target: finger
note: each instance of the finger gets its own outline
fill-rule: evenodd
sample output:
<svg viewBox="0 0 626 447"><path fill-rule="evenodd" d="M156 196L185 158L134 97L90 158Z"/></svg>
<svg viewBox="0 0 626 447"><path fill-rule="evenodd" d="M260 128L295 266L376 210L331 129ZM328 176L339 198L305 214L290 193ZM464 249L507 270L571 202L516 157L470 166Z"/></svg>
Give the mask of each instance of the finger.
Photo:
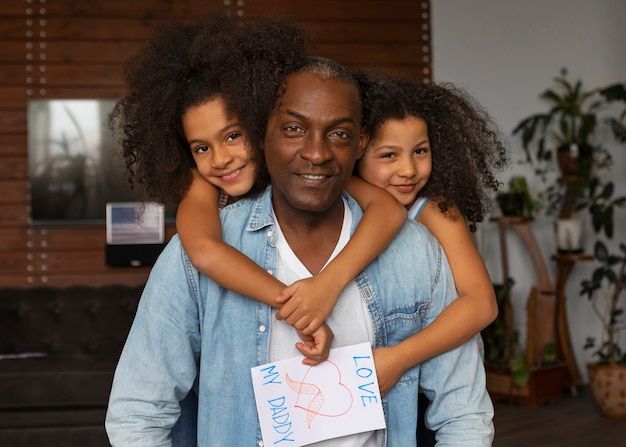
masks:
<svg viewBox="0 0 626 447"><path fill-rule="evenodd" d="M303 328L302 332L307 335L312 334L318 331L323 323L323 321L316 318L314 318L305 326L307 327Z"/></svg>
<svg viewBox="0 0 626 447"><path fill-rule="evenodd" d="M320 353L316 349L312 349L304 344L302 343L297 343L296 347L301 354L305 357L301 363L313 366L318 364L325 360Z"/></svg>
<svg viewBox="0 0 626 447"><path fill-rule="evenodd" d="M293 295L289 292L287 290L283 290L275 299L276 302L279 303L284 303L288 301Z"/></svg>
<svg viewBox="0 0 626 447"><path fill-rule="evenodd" d="M315 366L323 362L321 361L323 360L315 360L310 358L304 357L302 361L302 364L310 366Z"/></svg>
<svg viewBox="0 0 626 447"><path fill-rule="evenodd" d="M298 309L292 305L290 301L289 301L281 307L277 313L277 318L280 320L284 319L286 322L289 317L293 318L293 313Z"/></svg>
<svg viewBox="0 0 626 447"><path fill-rule="evenodd" d="M292 326L306 335L310 335L312 333L306 329L313 320L305 315L297 319L293 314L289 318L285 320ZM294 320L291 324L289 320Z"/></svg>

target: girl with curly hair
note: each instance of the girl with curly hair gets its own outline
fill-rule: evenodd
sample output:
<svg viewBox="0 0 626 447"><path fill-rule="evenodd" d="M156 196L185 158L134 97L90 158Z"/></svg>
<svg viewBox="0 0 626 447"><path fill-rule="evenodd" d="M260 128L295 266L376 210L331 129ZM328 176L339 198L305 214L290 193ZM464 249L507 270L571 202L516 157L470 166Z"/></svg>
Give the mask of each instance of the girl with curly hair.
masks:
<svg viewBox="0 0 626 447"><path fill-rule="evenodd" d="M355 172L370 183L388 191L408 210L409 218L426 226L439 241L449 260L459 297L434 320L432 324L415 335L406 358L419 363L457 346L479 333L496 318L498 311L493 285L480 255L470 235L490 207L489 192L498 190L500 186L493 172L507 165L508 157L495 124L490 117L471 96L450 84L418 84L392 75L372 72L356 73L363 100L363 126L369 137L365 152L355 167ZM435 445L435 434L425 423L429 402L424 393L420 393L417 440L420 447ZM377 362L377 372L382 390L392 386L402 372L391 362Z"/></svg>
<svg viewBox="0 0 626 447"><path fill-rule="evenodd" d="M239 25L233 17L216 13L202 21L190 24L173 23L160 28L148 45L127 63L125 71L130 93L117 104L112 116L113 125L122 131L121 141L131 182L141 184L150 198L163 203L179 203L176 222L180 239L193 265L224 287L281 309L277 316L298 330L303 341L296 346L305 357L304 363L315 364L327 358L333 336L324 322L344 287L373 259L386 247L406 220L406 211L387 193L357 178L351 181L348 190L365 210L363 221L346 247L326 268L312 278L299 281L287 287L245 256L222 241L218 206L255 194L267 186L268 180L260 149L269 115L281 93L287 75L306 64L306 39L297 24L281 19L264 19Z"/></svg>
<svg viewBox="0 0 626 447"><path fill-rule="evenodd" d="M356 73L363 99L363 126L369 138L364 155L357 163L354 171L364 180L389 192L408 210L409 218L426 226L442 245L450 263L459 297L427 328L420 332L411 355L418 363L460 345L481 331L496 318L498 311L493 285L482 259L470 235L490 207L489 191L498 191L500 184L493 173L507 164L508 158L497 127L488 114L466 93L450 84L418 84L389 74L370 72ZM395 375L379 374L387 378Z"/></svg>

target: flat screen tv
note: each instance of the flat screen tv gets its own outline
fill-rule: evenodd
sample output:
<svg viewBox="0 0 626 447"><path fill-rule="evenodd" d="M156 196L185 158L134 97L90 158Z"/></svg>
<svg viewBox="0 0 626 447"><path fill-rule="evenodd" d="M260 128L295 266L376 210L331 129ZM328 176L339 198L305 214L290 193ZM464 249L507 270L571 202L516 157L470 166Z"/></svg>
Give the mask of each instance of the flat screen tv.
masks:
<svg viewBox="0 0 626 447"><path fill-rule="evenodd" d="M31 217L33 225L105 225L106 204L112 202L136 202L140 199L138 194L130 188L125 176L125 167L117 140L108 126L108 116L117 101L112 99L37 99L28 101L28 145L29 179L31 202ZM166 213L166 221L173 222L176 210L168 209Z"/></svg>

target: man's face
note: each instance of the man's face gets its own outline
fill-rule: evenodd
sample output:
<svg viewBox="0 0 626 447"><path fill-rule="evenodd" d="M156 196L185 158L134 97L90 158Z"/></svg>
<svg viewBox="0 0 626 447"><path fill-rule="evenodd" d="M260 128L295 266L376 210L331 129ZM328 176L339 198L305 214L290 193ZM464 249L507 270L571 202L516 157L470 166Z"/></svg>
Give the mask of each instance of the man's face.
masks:
<svg viewBox="0 0 626 447"><path fill-rule="evenodd" d="M348 83L335 80L327 80L311 74L301 73L289 77L278 109L270 115L265 141L265 157L273 188L273 205L277 211L292 212L296 210L308 212L325 212L336 203L352 172L355 161L360 155L364 141L360 131L360 103L357 87Z"/></svg>

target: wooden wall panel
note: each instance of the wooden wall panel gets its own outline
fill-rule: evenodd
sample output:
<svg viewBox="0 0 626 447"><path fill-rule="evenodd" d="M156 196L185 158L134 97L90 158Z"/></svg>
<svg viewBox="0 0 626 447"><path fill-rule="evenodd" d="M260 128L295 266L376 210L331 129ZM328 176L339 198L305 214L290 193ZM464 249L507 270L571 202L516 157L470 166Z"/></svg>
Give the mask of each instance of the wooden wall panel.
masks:
<svg viewBox="0 0 626 447"><path fill-rule="evenodd" d="M59 286L78 284L141 284L147 279L150 268L110 268L104 264L105 230L103 226L81 227L49 227L33 226L30 221L28 187L27 125L26 108L28 99L47 98L118 98L124 95L122 63L143 45L157 24L171 19L194 20L218 8L225 9L244 20L270 14L287 14L299 17L313 40L315 53L332 58L350 68L372 68L392 71L427 82L431 76L429 1L397 0L261 0L178 0L174 1L152 0L79 0L16 0L0 2L0 171L0 286L34 286L44 284ZM176 228L167 226L167 238L171 237Z"/></svg>
<svg viewBox="0 0 626 447"><path fill-rule="evenodd" d="M27 177L27 169L28 169L26 157L22 158L2 158L0 164L0 179L5 180L21 179L25 184ZM3 186L8 187L8 184Z"/></svg>
<svg viewBox="0 0 626 447"><path fill-rule="evenodd" d="M21 156L25 159L27 155L25 149L27 142L26 133L24 132L17 134L4 133L0 132L0 157L17 155ZM0 174L0 179L4 179L4 175ZM24 103L25 101L25 93L24 95Z"/></svg>
<svg viewBox="0 0 626 447"><path fill-rule="evenodd" d="M23 203L26 196L27 198L28 191L28 187L25 181L4 181L2 185L3 185L3 189L0 195L0 204Z"/></svg>

